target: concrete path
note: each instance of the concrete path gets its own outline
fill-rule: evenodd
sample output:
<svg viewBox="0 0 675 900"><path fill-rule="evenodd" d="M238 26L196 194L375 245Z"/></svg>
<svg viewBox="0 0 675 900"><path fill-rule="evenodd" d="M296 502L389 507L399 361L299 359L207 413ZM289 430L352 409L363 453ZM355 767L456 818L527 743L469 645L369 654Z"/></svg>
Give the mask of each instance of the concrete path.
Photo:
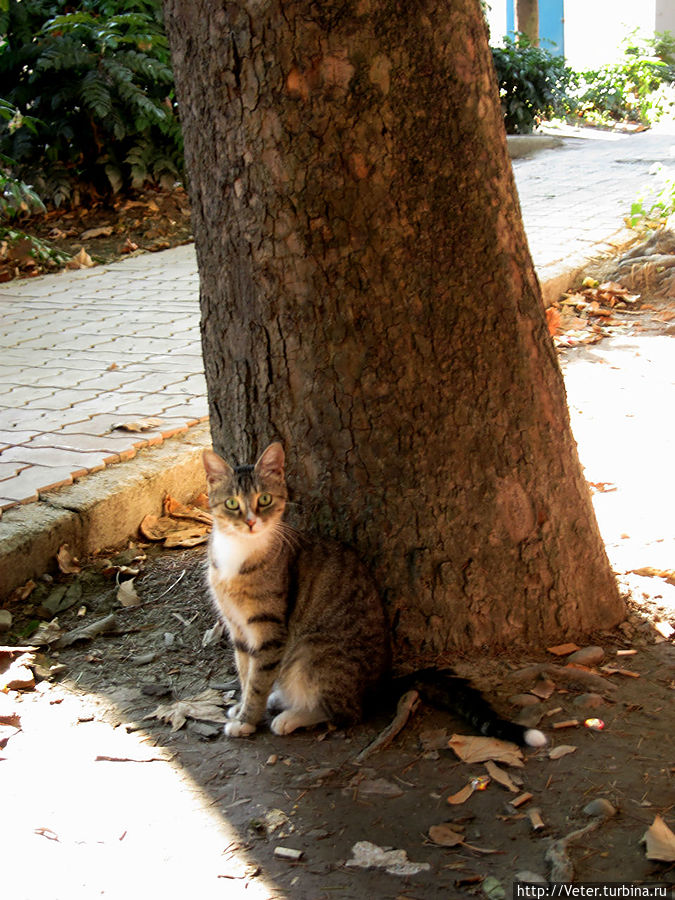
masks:
<svg viewBox="0 0 675 900"><path fill-rule="evenodd" d="M11 282L0 287L0 512L28 507L45 492L71 484L118 462L132 458L143 448L158 444L208 419L199 330L198 280L193 246L185 246L155 254L140 256L110 265ZM585 137L564 137L563 145L513 162L530 249L545 293L556 293L588 259L606 253L629 237L623 222L632 202L656 184L656 167L675 163L675 128L632 135L619 135L595 132ZM150 417L161 418L161 423L146 432L127 432L115 427ZM24 521L6 513L0 525L0 541L6 519L15 519L20 530Z"/></svg>

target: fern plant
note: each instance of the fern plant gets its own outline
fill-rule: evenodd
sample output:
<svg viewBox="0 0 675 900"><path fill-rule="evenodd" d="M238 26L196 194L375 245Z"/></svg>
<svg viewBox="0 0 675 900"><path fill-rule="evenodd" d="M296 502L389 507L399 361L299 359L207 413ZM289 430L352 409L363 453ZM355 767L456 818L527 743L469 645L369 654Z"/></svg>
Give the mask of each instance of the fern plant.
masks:
<svg viewBox="0 0 675 900"><path fill-rule="evenodd" d="M79 193L103 194L151 183L170 185L182 176L182 140L174 102L173 80L167 41L161 24L159 0L87 0L73 13L66 0L23 0L11 3L7 12L0 19L0 32L5 34L0 46L0 81L7 86L7 101L39 122L34 132L0 126L0 151L16 160L20 176L33 184L42 196L57 204L72 199L76 184Z"/></svg>

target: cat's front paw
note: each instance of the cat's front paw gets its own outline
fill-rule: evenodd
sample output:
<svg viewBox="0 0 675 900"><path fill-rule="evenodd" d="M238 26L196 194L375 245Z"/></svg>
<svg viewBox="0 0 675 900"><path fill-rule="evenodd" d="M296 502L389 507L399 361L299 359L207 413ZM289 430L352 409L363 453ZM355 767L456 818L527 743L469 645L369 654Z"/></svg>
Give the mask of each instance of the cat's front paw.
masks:
<svg viewBox="0 0 675 900"><path fill-rule="evenodd" d="M243 702L239 702L232 706L228 709L227 714L228 718L233 719L239 719L243 706Z"/></svg>
<svg viewBox="0 0 675 900"><path fill-rule="evenodd" d="M271 723L271 728L272 732L278 735L286 735L291 733L304 724L301 718L296 715L295 711L287 709L275 716Z"/></svg>
<svg viewBox="0 0 675 900"><path fill-rule="evenodd" d="M227 723L224 727L224 732L227 737L242 737L250 735L256 731L256 726L250 723L235 720Z"/></svg>

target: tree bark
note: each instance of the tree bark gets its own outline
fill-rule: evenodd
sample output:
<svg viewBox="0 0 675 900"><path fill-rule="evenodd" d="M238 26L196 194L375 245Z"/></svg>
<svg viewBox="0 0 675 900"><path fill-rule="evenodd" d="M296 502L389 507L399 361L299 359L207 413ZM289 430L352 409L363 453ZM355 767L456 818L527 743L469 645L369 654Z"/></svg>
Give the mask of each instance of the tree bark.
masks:
<svg viewBox="0 0 675 900"><path fill-rule="evenodd" d="M516 31L525 35L533 46L539 46L539 0L515 0L514 18Z"/></svg>
<svg viewBox="0 0 675 900"><path fill-rule="evenodd" d="M508 155L484 21L478 0L394 4L387 0L237 0L164 0L186 147L201 286L203 344L215 448L231 461L253 461L271 439L283 440L299 525L355 544L378 578L389 608L399 658L410 655L431 659L451 650L563 640L615 624L623 613L576 454L563 385L526 241Z"/></svg>

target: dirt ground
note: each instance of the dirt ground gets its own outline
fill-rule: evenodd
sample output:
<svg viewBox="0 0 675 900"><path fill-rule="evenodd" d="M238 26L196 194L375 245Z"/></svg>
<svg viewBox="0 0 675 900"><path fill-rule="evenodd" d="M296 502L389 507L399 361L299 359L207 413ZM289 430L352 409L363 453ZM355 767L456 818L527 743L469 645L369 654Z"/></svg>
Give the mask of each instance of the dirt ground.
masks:
<svg viewBox="0 0 675 900"><path fill-rule="evenodd" d="M46 256L25 240L0 242L0 283L16 277L33 277L67 266L80 267L81 252L87 265L107 263L138 253L164 250L192 240L191 215L186 191L177 185L173 190L147 189L128 196L111 198L68 209L52 208L14 223L15 227L42 241L43 245L61 253L60 257ZM74 258L74 262L68 264L68 258Z"/></svg>
<svg viewBox="0 0 675 900"><path fill-rule="evenodd" d="M588 636L583 645L600 647L603 655L586 669L565 668L568 658L541 648L455 661L458 672L469 677L510 717L527 716L549 735L549 747L525 751L523 766L500 766L515 781L513 792L494 779L456 805L447 800L488 771L483 763L464 764L447 745L448 738L471 730L449 715L422 705L390 746L359 763L355 758L391 720L394 710L385 705L374 719L346 731L319 728L283 738L264 729L249 739L227 739L219 722L237 680L226 639L204 640L215 621L204 583L204 547L166 551L146 543L99 554L74 575L53 570L25 597L11 601L12 631L0 636L5 645L30 647L39 624L52 620L56 604L62 632L115 615L104 634L26 658L38 678L34 689L0 691L0 845L3 849L0 884L12 898L170 897L241 898L425 900L438 897L508 897L515 878L548 878L564 870L575 881L674 881L673 863L648 859L641 838L659 815L675 831L672 698L675 685L675 542L673 481L675 376L669 299L632 313L603 318L599 343L596 318L576 322L561 355L573 425L610 560L629 602L629 617L617 630ZM359 842L406 852L410 867L390 857L384 867L365 869L353 864ZM138 570L133 583L141 605L121 607L117 584ZM440 846L430 837L443 822L461 837L455 847ZM178 715L175 700L190 700L181 728L151 714ZM585 807L595 800L609 801L615 813L606 817ZM599 731L583 723L598 718L605 725ZM11 658L0 650L0 670ZM560 746L576 748L555 759ZM588 827L564 846L558 842Z"/></svg>

